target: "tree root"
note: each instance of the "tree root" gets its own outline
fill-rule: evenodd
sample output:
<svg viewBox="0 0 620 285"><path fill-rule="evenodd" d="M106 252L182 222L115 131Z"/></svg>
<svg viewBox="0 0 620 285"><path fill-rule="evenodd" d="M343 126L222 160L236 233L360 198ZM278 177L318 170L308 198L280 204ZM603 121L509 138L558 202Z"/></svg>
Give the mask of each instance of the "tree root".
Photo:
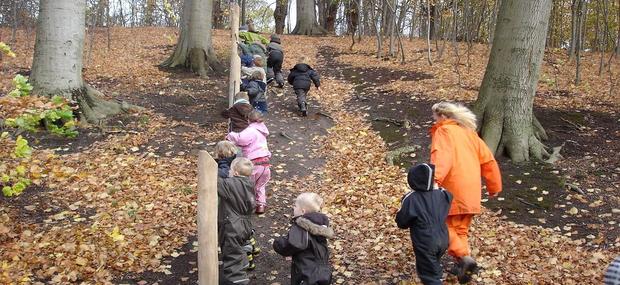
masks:
<svg viewBox="0 0 620 285"><path fill-rule="evenodd" d="M317 35L325 35L328 33L326 29L316 23L315 23L310 27L304 27L300 28L298 23L291 33L291 34L300 35L306 35L310 36Z"/></svg>
<svg viewBox="0 0 620 285"><path fill-rule="evenodd" d="M414 145L412 146L406 146L398 148L387 153L385 158L388 165L394 165L394 160L398 157L404 154L416 152L415 151L422 148L418 145Z"/></svg>
<svg viewBox="0 0 620 285"><path fill-rule="evenodd" d="M548 159L543 162L545 162L551 164L553 164L563 158L561 154L560 153L561 150L565 144L566 143L562 143L562 145L555 147L552 148L552 153L550 154Z"/></svg>
<svg viewBox="0 0 620 285"><path fill-rule="evenodd" d="M85 87L72 92L72 99L77 102L79 106L78 112L80 121L84 121L93 124L100 125L107 118L123 112L136 111L144 109L126 102L104 100L102 93L88 85L85 85Z"/></svg>
<svg viewBox="0 0 620 285"><path fill-rule="evenodd" d="M372 121L381 121L391 123L399 127L403 127L407 129L410 129L412 125L412 123L408 120L401 120L383 117L377 117L372 119L374 120Z"/></svg>

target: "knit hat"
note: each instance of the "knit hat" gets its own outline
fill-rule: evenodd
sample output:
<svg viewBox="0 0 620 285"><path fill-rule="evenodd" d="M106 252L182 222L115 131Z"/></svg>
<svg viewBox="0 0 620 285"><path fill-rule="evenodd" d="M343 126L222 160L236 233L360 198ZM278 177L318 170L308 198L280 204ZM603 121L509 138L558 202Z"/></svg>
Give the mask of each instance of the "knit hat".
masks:
<svg viewBox="0 0 620 285"><path fill-rule="evenodd" d="M409 169L407 178L409 186L414 190L419 191L430 191L433 189L434 181L435 165L431 164L422 163L412 167Z"/></svg>
<svg viewBox="0 0 620 285"><path fill-rule="evenodd" d="M270 38L270 42L274 42L280 44L281 44L281 40L280 40L279 36L275 35L277 34L272 34Z"/></svg>

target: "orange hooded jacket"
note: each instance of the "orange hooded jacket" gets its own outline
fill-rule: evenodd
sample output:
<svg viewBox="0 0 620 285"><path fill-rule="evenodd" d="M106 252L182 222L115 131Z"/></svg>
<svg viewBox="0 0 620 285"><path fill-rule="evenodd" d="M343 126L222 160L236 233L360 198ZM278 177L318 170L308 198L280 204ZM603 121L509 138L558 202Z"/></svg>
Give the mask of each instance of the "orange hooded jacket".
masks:
<svg viewBox="0 0 620 285"><path fill-rule="evenodd" d="M430 131L432 140L431 147L431 162L436 166L435 179L439 185L448 190L454 197L450 210L448 215L471 214L479 214L481 210L481 176L485 178L488 192L494 194L502 191L501 174L497 163L487 145L474 131L460 126L453 119L448 119L435 124Z"/></svg>

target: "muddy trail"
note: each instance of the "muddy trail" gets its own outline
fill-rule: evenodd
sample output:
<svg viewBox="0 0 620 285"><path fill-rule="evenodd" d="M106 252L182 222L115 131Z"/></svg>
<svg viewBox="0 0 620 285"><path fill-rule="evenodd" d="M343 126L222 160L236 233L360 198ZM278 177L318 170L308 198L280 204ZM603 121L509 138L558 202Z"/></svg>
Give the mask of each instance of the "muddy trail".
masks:
<svg viewBox="0 0 620 285"><path fill-rule="evenodd" d="M286 234L292 215L292 204L297 193L294 189L299 185L319 174L324 161L315 155L314 151L318 146L314 145L313 138L324 134L332 124L330 119L319 114L319 104L310 98L309 103L310 108L308 117L301 117L298 112L293 91L287 85L284 89L274 88L269 89L269 113L265 118L266 124L270 132L268 139L270 150L272 154L271 164L272 178L267 188L268 206L265 215L254 215L252 220L261 253L255 256L256 269L250 272L251 284L288 284L290 279L290 259L286 259L273 251L271 244L275 237ZM186 112L180 115L174 110L185 106L186 101L168 100L164 94L132 94L130 97L173 119L172 125L176 127L157 137L145 147L155 151L161 155L177 155L183 151L193 154L200 149L211 150L216 141L199 141L192 145L184 144L182 140L173 138L187 131L196 131L191 128L182 128L186 124L198 124L204 131L211 131L215 128L219 129L227 123L217 115L221 109L226 108L227 100L224 95L215 93L208 96L195 96L195 99L188 99L198 104L194 107L185 108ZM141 274L129 274L117 277L114 283L119 284L196 284L198 278L197 259L197 243L196 236L192 236L184 246L175 250L172 256L164 258L162 263L169 269L163 272L145 272ZM222 131L221 140L227 135ZM220 81L225 82L223 77Z"/></svg>
<svg viewBox="0 0 620 285"><path fill-rule="evenodd" d="M507 219L516 223L551 228L562 234L575 239L583 239L586 246L603 248L620 245L620 229L616 221L616 217L620 203L618 199L620 183L620 146L616 142L620 134L617 116L587 111L566 112L550 109L535 107L535 114L541 121L550 138L546 143L549 147L563 145L562 154L565 159L553 165L536 161L516 165L503 157L498 158L502 172L504 191L499 199L489 201L483 193L483 204L487 209L502 215ZM428 131L433 123L431 107L436 101L424 94L383 91L379 86L403 79L412 80L413 84L432 78L431 74L416 72L399 72L383 68L369 67L354 67L338 61L339 51L331 47L323 47L322 56L334 59L326 62L325 68L335 77L352 83L356 86L354 95L347 107L352 111L363 111L375 131L379 132L390 151L409 146L420 146L417 152L396 156L393 163L405 169L414 164L429 161L430 138Z"/></svg>

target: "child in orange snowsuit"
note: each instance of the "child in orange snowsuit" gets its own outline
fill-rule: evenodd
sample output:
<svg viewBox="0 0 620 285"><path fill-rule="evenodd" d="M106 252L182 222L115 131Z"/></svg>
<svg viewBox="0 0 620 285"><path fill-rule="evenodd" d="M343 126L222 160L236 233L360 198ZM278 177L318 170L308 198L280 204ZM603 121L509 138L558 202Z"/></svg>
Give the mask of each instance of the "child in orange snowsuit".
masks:
<svg viewBox="0 0 620 285"><path fill-rule="evenodd" d="M435 179L438 184L449 191L454 196L446 222L449 230L449 241L448 254L452 255L458 262L456 275L461 283L467 283L471 278L471 273L477 270L477 264L470 255L470 249L468 243L468 232L473 216L481 212L481 176L485 178L488 193L490 197L495 197L502 191L501 176L498 165L494 158L493 154L482 139L476 134L476 117L470 110L461 105L446 102L442 102L432 106L433 116L436 122L430 131L432 139L431 148L431 162L436 166Z"/></svg>

